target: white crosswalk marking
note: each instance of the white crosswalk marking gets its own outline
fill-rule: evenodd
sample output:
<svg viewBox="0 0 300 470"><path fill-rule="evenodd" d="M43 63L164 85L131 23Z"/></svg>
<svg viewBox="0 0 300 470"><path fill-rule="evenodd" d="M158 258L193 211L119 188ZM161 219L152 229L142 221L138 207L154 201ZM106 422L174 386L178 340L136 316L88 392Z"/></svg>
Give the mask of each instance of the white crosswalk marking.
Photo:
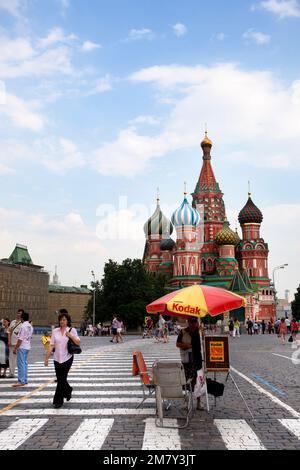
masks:
<svg viewBox="0 0 300 470"><path fill-rule="evenodd" d="M153 408L141 408L137 409L133 408L96 408L92 409L88 408L81 409L73 408L63 408L65 407L57 409L49 408L36 409L38 408L24 409L15 409L9 410L4 413L5 416L42 416L46 415L57 416L83 416L87 415L94 416L127 416L148 415L152 415L156 414L156 410Z"/></svg>
<svg viewBox="0 0 300 470"><path fill-rule="evenodd" d="M217 427L228 450L265 450L265 448L257 436L245 420L215 419L214 423Z"/></svg>
<svg viewBox="0 0 300 470"><path fill-rule="evenodd" d="M100 450L112 428L115 419L85 419L81 424L77 430L70 438L63 448L63 450Z"/></svg>
<svg viewBox="0 0 300 470"><path fill-rule="evenodd" d="M115 396L115 398L108 397L102 398L97 397L83 398L72 398L72 403L82 404L87 403L92 404L90 403L97 404L118 404L125 403L138 405L141 400L140 398L126 397L127 398ZM36 405L49 404L53 403L51 399L37 398L35 397L33 398L26 399L22 401L22 404L38 404ZM0 397L0 404L7 404L11 403L11 399L4 399ZM147 399L147 403L156 403L154 398ZM50 397L53 398L53 393Z"/></svg>
<svg viewBox="0 0 300 470"><path fill-rule="evenodd" d="M168 426L168 428L158 428L155 424L155 419L151 418L145 420L145 429L142 450L181 450L181 445L180 441L179 430L174 427L178 425L177 424L177 420L173 419L164 419L164 426ZM170 429L172 426L175 429Z"/></svg>
<svg viewBox="0 0 300 470"><path fill-rule="evenodd" d="M0 433L0 450L14 450L19 447L45 424L47 423L48 419L21 419L14 422L5 430Z"/></svg>
<svg viewBox="0 0 300 470"><path fill-rule="evenodd" d="M300 420L294 419L279 419L279 422L289 431L293 434L300 440Z"/></svg>

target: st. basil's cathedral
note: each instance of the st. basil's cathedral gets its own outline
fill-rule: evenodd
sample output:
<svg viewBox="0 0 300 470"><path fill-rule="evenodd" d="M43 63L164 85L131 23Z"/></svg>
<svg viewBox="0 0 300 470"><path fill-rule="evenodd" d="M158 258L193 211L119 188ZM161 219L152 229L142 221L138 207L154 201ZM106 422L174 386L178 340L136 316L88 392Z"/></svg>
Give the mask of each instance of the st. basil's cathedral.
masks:
<svg viewBox="0 0 300 470"><path fill-rule="evenodd" d="M249 193L248 201L239 214L239 221L242 231L242 240L231 228L227 220L223 194L215 177L211 161L212 141L208 138L207 131L201 145L203 152L203 163L199 179L192 197L192 204L190 204L185 193L183 203L173 214L170 221L161 211L159 198L154 213L146 223L144 229L146 240L143 261L150 273L154 275L162 274L166 275L166 290L175 290L195 284L203 284L225 288L246 297L247 301L247 307L238 313L234 312L241 319L250 318L254 320L263 320L268 321L275 318L275 312L274 293L268 273L268 245L261 236L260 231L263 219L263 215L259 208L254 204ZM171 237L175 226L176 232L176 243Z"/></svg>

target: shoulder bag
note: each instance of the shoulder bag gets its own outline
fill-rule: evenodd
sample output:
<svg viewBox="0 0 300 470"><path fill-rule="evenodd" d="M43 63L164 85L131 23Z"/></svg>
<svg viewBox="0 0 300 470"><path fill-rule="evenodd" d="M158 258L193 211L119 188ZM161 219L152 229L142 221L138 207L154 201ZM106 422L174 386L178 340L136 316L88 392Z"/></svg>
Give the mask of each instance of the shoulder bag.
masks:
<svg viewBox="0 0 300 470"><path fill-rule="evenodd" d="M80 346L75 344L71 339L70 337L67 344L67 347L69 354L73 355L75 354L79 354L83 351L82 350ZM70 329L69 332L71 331Z"/></svg>

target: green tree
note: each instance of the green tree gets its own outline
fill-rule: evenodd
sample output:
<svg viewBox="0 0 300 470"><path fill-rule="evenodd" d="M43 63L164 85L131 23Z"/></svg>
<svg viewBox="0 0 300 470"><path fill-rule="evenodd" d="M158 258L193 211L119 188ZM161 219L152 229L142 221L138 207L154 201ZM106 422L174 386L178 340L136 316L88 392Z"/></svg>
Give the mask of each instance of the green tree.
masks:
<svg viewBox="0 0 300 470"><path fill-rule="evenodd" d="M297 290L297 293L295 293L295 300L291 303L292 309L292 314L297 320L298 322L300 319L300 285Z"/></svg>
<svg viewBox="0 0 300 470"><path fill-rule="evenodd" d="M105 265L103 278L100 283L92 284L92 289L96 288L96 322L103 322L110 321L114 314L119 314L127 327L128 328L135 328L139 326L143 323L146 312L146 305L161 296L165 295L165 278L162 276L151 276L145 268L141 260L137 259L126 259L120 264L111 260ZM91 319L93 310L93 296L89 302L86 311L86 319Z"/></svg>

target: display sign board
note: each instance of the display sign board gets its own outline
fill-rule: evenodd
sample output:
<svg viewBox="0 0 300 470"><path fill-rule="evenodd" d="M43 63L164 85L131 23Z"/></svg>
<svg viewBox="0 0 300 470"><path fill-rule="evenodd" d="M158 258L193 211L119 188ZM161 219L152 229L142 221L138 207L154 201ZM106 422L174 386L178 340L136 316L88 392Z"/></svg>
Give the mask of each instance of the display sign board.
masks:
<svg viewBox="0 0 300 470"><path fill-rule="evenodd" d="M206 370L209 371L229 371L230 367L229 358L229 351L228 336L205 336L205 348Z"/></svg>

